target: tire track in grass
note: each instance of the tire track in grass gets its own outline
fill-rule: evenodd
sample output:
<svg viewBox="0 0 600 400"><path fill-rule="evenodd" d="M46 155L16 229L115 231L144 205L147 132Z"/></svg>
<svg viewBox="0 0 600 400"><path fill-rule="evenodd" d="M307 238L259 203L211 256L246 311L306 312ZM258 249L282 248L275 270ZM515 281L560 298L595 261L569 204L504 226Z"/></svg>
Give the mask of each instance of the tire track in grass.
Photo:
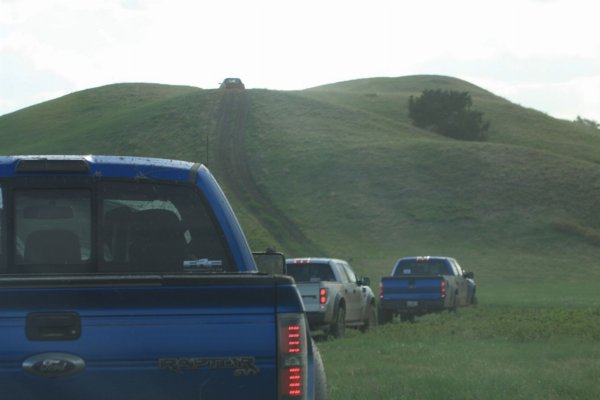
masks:
<svg viewBox="0 0 600 400"><path fill-rule="evenodd" d="M256 183L250 168L246 146L246 130L250 101L248 94L245 90L223 90L220 101L216 108L215 119L215 132L211 136L215 138L214 163L219 172L220 178L234 195L238 199L256 216L259 222L287 251L303 256L312 255L317 256L323 254L319 247L302 232L295 223L275 206L266 193L262 192Z"/></svg>

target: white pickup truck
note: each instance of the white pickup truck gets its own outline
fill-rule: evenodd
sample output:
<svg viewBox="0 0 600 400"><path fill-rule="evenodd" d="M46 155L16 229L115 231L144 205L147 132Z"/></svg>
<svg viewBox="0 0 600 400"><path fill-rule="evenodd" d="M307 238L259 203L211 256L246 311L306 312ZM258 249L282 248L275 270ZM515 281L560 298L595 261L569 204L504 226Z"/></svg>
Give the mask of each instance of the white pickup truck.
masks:
<svg viewBox="0 0 600 400"><path fill-rule="evenodd" d="M359 328L364 331L377 323L377 312L375 304L375 297L370 287L370 279L366 277L358 280L350 264L344 260L328 258L295 258L286 260L287 274L293 277L300 292L311 329L312 334L330 334L336 338L344 335L346 327Z"/></svg>

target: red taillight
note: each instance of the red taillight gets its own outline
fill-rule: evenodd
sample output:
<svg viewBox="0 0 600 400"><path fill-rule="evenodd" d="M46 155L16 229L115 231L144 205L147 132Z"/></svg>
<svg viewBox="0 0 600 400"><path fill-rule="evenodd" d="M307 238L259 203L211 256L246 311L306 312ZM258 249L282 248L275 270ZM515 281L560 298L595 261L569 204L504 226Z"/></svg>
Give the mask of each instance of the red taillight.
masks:
<svg viewBox="0 0 600 400"><path fill-rule="evenodd" d="M278 360L279 380L279 400L287 400L291 399L298 400L305 399L306 388L307 348L307 340L305 320L303 314L278 314L278 338L279 342L278 346L279 352Z"/></svg>
<svg viewBox="0 0 600 400"><path fill-rule="evenodd" d="M297 397L302 395L302 368L298 367L288 368L287 375L288 386L287 391L289 396L293 396Z"/></svg>
<svg viewBox="0 0 600 400"><path fill-rule="evenodd" d="M301 351L300 330L301 329L299 325L289 325L288 328L288 336L287 340L288 348L288 352L291 354L296 353L300 353Z"/></svg>
<svg viewBox="0 0 600 400"><path fill-rule="evenodd" d="M384 287L383 282L380 281L379 286L379 298L382 299L384 298Z"/></svg>
<svg viewBox="0 0 600 400"><path fill-rule="evenodd" d="M320 296L319 300L320 304L325 304L327 301L327 289L325 288L321 288L320 291L319 296Z"/></svg>
<svg viewBox="0 0 600 400"><path fill-rule="evenodd" d="M442 281L441 284L441 297L444 298L446 297L447 286L447 282L446 281Z"/></svg>

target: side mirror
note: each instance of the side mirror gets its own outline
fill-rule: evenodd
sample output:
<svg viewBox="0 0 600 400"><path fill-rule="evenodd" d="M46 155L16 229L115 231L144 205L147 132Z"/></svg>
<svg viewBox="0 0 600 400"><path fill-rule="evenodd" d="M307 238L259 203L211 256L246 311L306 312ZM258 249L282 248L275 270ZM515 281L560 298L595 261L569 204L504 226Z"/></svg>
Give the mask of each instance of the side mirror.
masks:
<svg viewBox="0 0 600 400"><path fill-rule="evenodd" d="M273 274L285 275L287 273L285 256L281 253L272 251L266 251L264 252L253 252L253 255L258 271L262 273Z"/></svg>
<svg viewBox="0 0 600 400"><path fill-rule="evenodd" d="M363 278L358 280L358 282L357 282L359 286L370 286L371 282L369 277L363 277Z"/></svg>
<svg viewBox="0 0 600 400"><path fill-rule="evenodd" d="M466 278L470 279L474 279L474 273L472 272L465 272L464 271L463 276Z"/></svg>

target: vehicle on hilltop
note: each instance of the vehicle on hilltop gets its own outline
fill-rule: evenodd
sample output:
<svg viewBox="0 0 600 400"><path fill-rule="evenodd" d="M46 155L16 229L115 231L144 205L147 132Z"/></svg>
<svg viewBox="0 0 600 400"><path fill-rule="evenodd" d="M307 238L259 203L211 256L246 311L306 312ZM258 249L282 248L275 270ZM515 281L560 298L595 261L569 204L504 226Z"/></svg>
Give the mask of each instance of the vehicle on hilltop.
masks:
<svg viewBox="0 0 600 400"><path fill-rule="evenodd" d="M0 156L0 379L3 395L11 399L111 400L192 398L221 399L326 399L325 372L316 346L310 338L302 301L292 278L284 275L285 259L281 254L262 254L279 262L279 274L260 273L230 204L207 167L189 162L145 158L98 156Z"/></svg>
<svg viewBox="0 0 600 400"><path fill-rule="evenodd" d="M375 302L375 297L370 287L370 279L366 277L358 279L349 263L343 260L328 258L295 258L286 260L287 268L287 274L293 277L300 292L311 329L316 333L330 334L336 338L344 336L346 327L359 328L364 331L377 324L377 312Z"/></svg>
<svg viewBox="0 0 600 400"><path fill-rule="evenodd" d="M220 89L245 89L245 86L240 78L225 78L220 84Z"/></svg>

